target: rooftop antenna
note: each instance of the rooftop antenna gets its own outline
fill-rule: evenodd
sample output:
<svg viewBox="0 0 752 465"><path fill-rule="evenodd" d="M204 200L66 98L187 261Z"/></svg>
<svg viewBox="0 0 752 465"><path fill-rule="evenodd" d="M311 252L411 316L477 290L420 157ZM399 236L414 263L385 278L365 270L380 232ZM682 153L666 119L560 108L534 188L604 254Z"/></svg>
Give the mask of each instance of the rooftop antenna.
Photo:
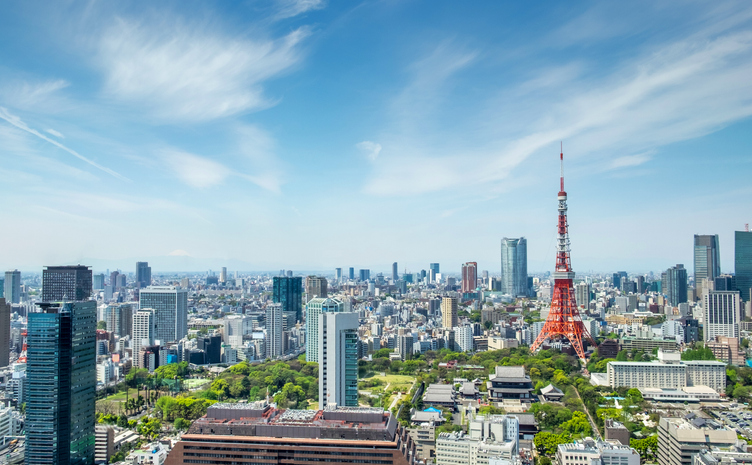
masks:
<svg viewBox="0 0 752 465"><path fill-rule="evenodd" d="M560 155L560 191L564 193L564 187L563 166L563 141L561 141L560 144L560 150L561 148Z"/></svg>

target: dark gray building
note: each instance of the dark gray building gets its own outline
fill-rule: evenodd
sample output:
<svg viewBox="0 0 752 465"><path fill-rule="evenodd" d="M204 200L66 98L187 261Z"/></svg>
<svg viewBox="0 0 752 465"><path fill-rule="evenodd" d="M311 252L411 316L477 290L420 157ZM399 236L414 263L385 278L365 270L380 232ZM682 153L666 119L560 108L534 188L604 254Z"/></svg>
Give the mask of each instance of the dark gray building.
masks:
<svg viewBox="0 0 752 465"><path fill-rule="evenodd" d="M736 288L740 291L742 300L746 302L750 301L750 297L752 285L752 232L746 231L735 231L735 272Z"/></svg>
<svg viewBox="0 0 752 465"><path fill-rule="evenodd" d="M719 242L718 235L694 235L694 267L695 287L699 292L703 287L703 280L706 279L711 282L721 274L720 267Z"/></svg>
<svg viewBox="0 0 752 465"><path fill-rule="evenodd" d="M663 292L667 297L670 305L677 306L681 303L685 303L688 299L687 271L682 264L677 264L677 265L668 269L662 276L662 288Z"/></svg>
<svg viewBox="0 0 752 465"><path fill-rule="evenodd" d="M43 271L42 302L83 301L87 300L91 297L92 291L92 272L89 267L80 265L74 266L47 266Z"/></svg>
<svg viewBox="0 0 752 465"><path fill-rule="evenodd" d="M136 275L135 279L137 287L142 288L148 287L152 285L151 268L147 262L136 262Z"/></svg>

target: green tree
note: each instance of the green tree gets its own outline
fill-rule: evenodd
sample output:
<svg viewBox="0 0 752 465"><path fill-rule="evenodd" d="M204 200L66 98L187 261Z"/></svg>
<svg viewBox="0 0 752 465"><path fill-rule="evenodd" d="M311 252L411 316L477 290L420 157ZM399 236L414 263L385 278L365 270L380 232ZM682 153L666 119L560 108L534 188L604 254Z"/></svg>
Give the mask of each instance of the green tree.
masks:
<svg viewBox="0 0 752 465"><path fill-rule="evenodd" d="M733 393L733 397L742 401L746 401L750 395L750 388L741 384L737 384L734 388Z"/></svg>
<svg viewBox="0 0 752 465"><path fill-rule="evenodd" d="M160 431L161 433L162 426L161 421L157 418L143 417L141 423L137 427L137 432L148 439L154 439L159 436Z"/></svg>
<svg viewBox="0 0 752 465"><path fill-rule="evenodd" d="M571 442L571 437L567 434L556 434L548 432L540 432L535 435L533 442L535 447L539 454L551 457L555 456L559 444L565 444Z"/></svg>
<svg viewBox="0 0 752 465"><path fill-rule="evenodd" d="M97 329L100 330L105 330L107 329L107 325L106 321L98 321L97 324Z"/></svg>
<svg viewBox="0 0 752 465"><path fill-rule="evenodd" d="M577 411L574 411L571 419L561 424L561 429L566 433L577 435L582 435L586 436L592 434L592 429L585 413Z"/></svg>
<svg viewBox="0 0 752 465"><path fill-rule="evenodd" d="M634 448L639 454L641 459L641 463L649 462L653 462L656 460L656 456L658 445L657 436L650 436L643 439L630 439L630 446Z"/></svg>
<svg viewBox="0 0 752 465"><path fill-rule="evenodd" d="M616 361L625 362L623 361L628 361L628 352L625 348L624 350L619 351L616 358Z"/></svg>
<svg viewBox="0 0 752 465"><path fill-rule="evenodd" d="M644 401L643 397L641 393L638 389L634 388L627 390L627 397L631 398L631 400L635 403L640 403Z"/></svg>
<svg viewBox="0 0 752 465"><path fill-rule="evenodd" d="M176 418L174 422L174 427L179 430L186 430L190 427L191 423L191 422L182 418Z"/></svg>

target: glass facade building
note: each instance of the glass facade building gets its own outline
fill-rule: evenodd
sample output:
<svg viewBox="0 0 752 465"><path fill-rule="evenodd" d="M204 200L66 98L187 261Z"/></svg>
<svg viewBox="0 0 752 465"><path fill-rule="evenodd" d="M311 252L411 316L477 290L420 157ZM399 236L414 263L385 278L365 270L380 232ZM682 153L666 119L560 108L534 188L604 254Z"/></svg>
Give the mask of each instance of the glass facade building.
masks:
<svg viewBox="0 0 752 465"><path fill-rule="evenodd" d="M675 267L669 268L666 272L662 274L662 289L666 296L670 305L677 306L681 303L687 302L688 298L688 283L687 271L682 264L677 264Z"/></svg>
<svg viewBox="0 0 752 465"><path fill-rule="evenodd" d="M92 272L90 268L86 266L76 265L78 266L47 266L43 271L42 302L81 301L87 300L91 297L93 284L92 279Z"/></svg>
<svg viewBox="0 0 752 465"><path fill-rule="evenodd" d="M742 300L746 302L750 302L750 288L752 288L752 232L746 231L735 231L735 278L737 288L740 292Z"/></svg>
<svg viewBox="0 0 752 465"><path fill-rule="evenodd" d="M518 238L508 238L504 237L501 242L501 292L505 294L509 294L513 296L528 296L529 290L527 287L528 280L527 269L527 253L526 240L524 237Z"/></svg>
<svg viewBox="0 0 752 465"><path fill-rule="evenodd" d="M320 339L320 322L322 313L333 313L342 312L344 308L343 304L337 300L329 298L314 298L307 303L306 308L306 362L319 362L318 358Z"/></svg>
<svg viewBox="0 0 752 465"><path fill-rule="evenodd" d="M153 340L157 340L162 343L178 341L187 336L187 322L188 290L170 286L150 286L141 290L139 294L139 309L153 309L154 315Z"/></svg>
<svg viewBox="0 0 752 465"><path fill-rule="evenodd" d="M26 407L26 464L94 464L95 430L96 354L95 350L96 328L96 301L42 305L42 312L28 314L28 350L27 373L28 389Z"/></svg>
<svg viewBox="0 0 752 465"><path fill-rule="evenodd" d="M302 310L302 303L303 285L301 277L280 277L273 277L273 302L282 304L283 313L294 313L296 317L296 321L303 321Z"/></svg>
<svg viewBox="0 0 752 465"><path fill-rule="evenodd" d="M718 235L694 235L694 269L695 287L700 290L704 279L708 279L711 283L721 274L720 267L719 242Z"/></svg>
<svg viewBox="0 0 752 465"><path fill-rule="evenodd" d="M359 321L357 313L350 312L332 313L322 313L320 323L321 343L319 349L319 393L320 405L326 408L327 405L335 404L339 406L358 407L358 333Z"/></svg>

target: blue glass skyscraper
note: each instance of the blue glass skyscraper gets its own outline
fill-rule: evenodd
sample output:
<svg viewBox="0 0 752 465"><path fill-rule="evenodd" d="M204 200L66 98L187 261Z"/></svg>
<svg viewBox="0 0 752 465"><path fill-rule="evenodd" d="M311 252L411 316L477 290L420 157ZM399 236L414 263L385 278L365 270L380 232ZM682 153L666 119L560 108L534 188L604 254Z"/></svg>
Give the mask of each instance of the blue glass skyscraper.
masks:
<svg viewBox="0 0 752 465"><path fill-rule="evenodd" d="M94 464L95 437L94 433L95 419L96 358L95 344L96 334L96 301L54 304L41 304L41 312L28 314L27 382L28 386L26 413L26 464Z"/></svg>
<svg viewBox="0 0 752 465"><path fill-rule="evenodd" d="M752 288L752 232L746 231L735 231L735 278L737 288L740 292L742 300L746 302L750 301L750 288Z"/></svg>
<svg viewBox="0 0 752 465"><path fill-rule="evenodd" d="M282 311L287 314L294 313L297 321L302 321L302 277L273 277L273 302L282 304Z"/></svg>
<svg viewBox="0 0 752 465"><path fill-rule="evenodd" d="M520 238L503 238L501 242L501 289L502 293L514 296L528 296L529 290L527 287L528 280L527 271L527 260L526 239L522 237Z"/></svg>

